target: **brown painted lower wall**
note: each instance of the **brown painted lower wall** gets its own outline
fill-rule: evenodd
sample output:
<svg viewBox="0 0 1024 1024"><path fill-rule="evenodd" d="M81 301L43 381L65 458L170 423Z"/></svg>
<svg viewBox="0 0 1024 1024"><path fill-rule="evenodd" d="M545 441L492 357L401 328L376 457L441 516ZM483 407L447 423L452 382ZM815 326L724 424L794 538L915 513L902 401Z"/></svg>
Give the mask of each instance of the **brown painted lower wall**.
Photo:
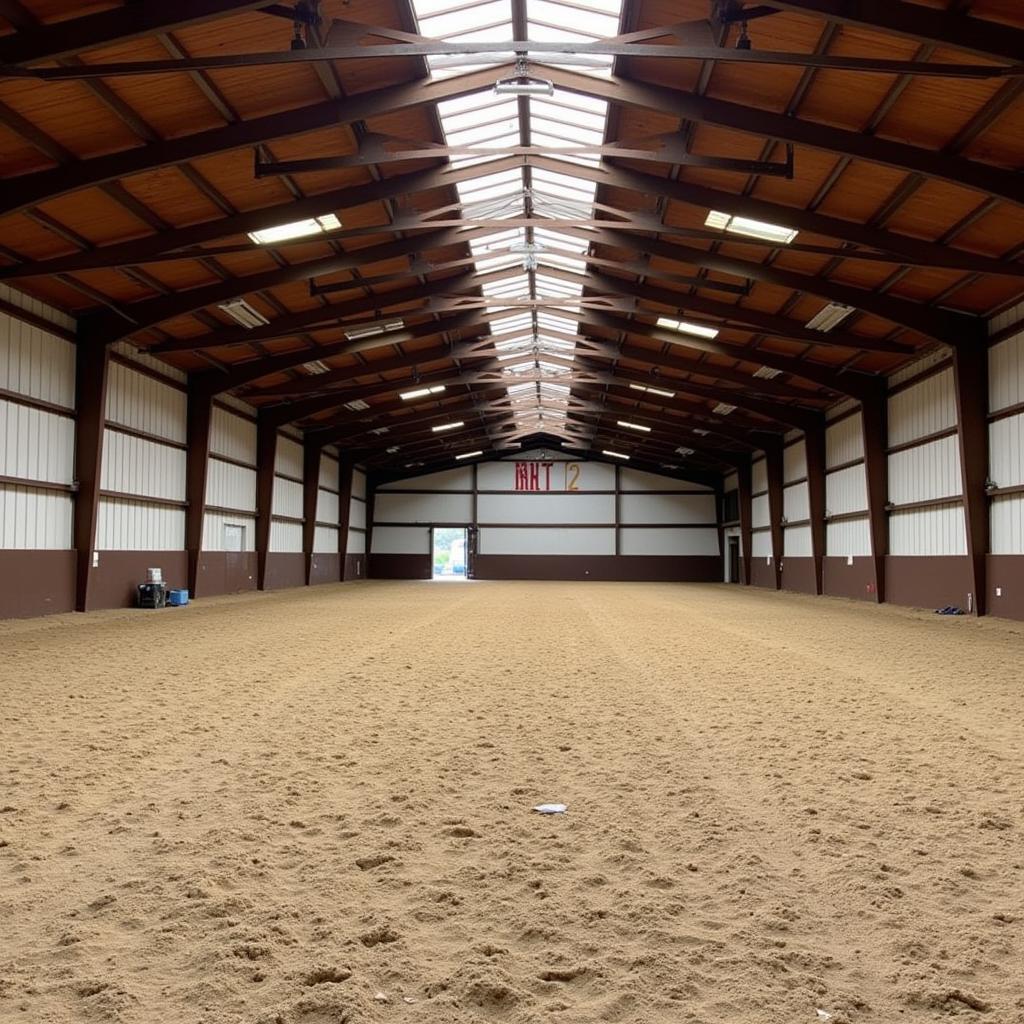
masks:
<svg viewBox="0 0 1024 1024"><path fill-rule="evenodd" d="M74 551L52 550L6 550L0 550L0 618L24 618L73 611L75 600L76 555Z"/></svg>
<svg viewBox="0 0 1024 1024"><path fill-rule="evenodd" d="M230 553L226 552L202 552L199 561L195 597L199 598L255 590L257 586L257 556L255 552Z"/></svg>
<svg viewBox="0 0 1024 1024"><path fill-rule="evenodd" d="M895 604L926 609L937 609L952 605L968 611L968 594L972 589L970 564L967 556L887 556L886 561L886 600Z"/></svg>
<svg viewBox="0 0 1024 1024"><path fill-rule="evenodd" d="M371 554L368 568L370 578L383 579L430 579L432 575L432 560L430 555L382 554Z"/></svg>
<svg viewBox="0 0 1024 1024"><path fill-rule="evenodd" d="M171 589L187 588L187 556L185 551L146 552L134 551L100 551L98 564L92 569L90 590L87 611L112 608L131 607L136 606L138 585L146 580L148 568L161 568L164 581Z"/></svg>
<svg viewBox="0 0 1024 1024"><path fill-rule="evenodd" d="M304 553L282 552L270 552L267 556L267 562L265 584L265 590L281 589L305 585L305 557Z"/></svg>
<svg viewBox="0 0 1024 1024"><path fill-rule="evenodd" d="M873 560L869 557L854 557L852 564L848 564L847 557L825 557L823 571L823 589L826 596L872 601L876 600Z"/></svg>
<svg viewBox="0 0 1024 1024"><path fill-rule="evenodd" d="M316 553L312 556L310 571L310 584L315 585L340 581L341 556L336 553Z"/></svg>
<svg viewBox="0 0 1024 1024"><path fill-rule="evenodd" d="M776 580L774 560L766 561L765 557L754 557L751 562L751 585L775 590L776 586Z"/></svg>
<svg viewBox="0 0 1024 1024"><path fill-rule="evenodd" d="M989 590L987 609L989 614L1005 618L1024 621L1024 555L989 555L987 561L987 575ZM997 589L1002 592L997 595Z"/></svg>
<svg viewBox="0 0 1024 1024"><path fill-rule="evenodd" d="M345 556L345 566L343 578L346 581L364 579L367 577L367 556L361 553L359 554L350 554Z"/></svg>
<svg viewBox="0 0 1024 1024"><path fill-rule="evenodd" d="M722 563L720 557L676 556L602 556L560 555L556 556L476 555L473 564L474 579L513 580L559 580L717 582L722 578Z"/></svg>
<svg viewBox="0 0 1024 1024"><path fill-rule="evenodd" d="M813 558L787 556L782 563L782 589L790 591L814 595L817 589L816 584L815 563Z"/></svg>

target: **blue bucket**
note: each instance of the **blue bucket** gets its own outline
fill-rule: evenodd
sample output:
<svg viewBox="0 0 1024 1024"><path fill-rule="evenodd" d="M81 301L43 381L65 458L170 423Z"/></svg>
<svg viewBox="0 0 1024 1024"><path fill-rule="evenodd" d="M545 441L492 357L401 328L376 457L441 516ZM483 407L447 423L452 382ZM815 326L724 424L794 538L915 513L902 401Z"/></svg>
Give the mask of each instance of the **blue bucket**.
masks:
<svg viewBox="0 0 1024 1024"><path fill-rule="evenodd" d="M182 606L189 604L189 593L187 589L170 589L168 597L168 604L172 606Z"/></svg>

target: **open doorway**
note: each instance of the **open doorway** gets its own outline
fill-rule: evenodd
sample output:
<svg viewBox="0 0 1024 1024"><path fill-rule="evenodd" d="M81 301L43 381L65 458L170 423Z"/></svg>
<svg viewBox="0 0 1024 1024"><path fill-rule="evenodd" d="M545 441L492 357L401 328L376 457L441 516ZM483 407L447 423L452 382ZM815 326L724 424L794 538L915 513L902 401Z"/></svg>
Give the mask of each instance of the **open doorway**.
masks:
<svg viewBox="0 0 1024 1024"><path fill-rule="evenodd" d="M468 576L468 554L467 531L466 527L434 526L432 530L432 579L437 580L466 580Z"/></svg>

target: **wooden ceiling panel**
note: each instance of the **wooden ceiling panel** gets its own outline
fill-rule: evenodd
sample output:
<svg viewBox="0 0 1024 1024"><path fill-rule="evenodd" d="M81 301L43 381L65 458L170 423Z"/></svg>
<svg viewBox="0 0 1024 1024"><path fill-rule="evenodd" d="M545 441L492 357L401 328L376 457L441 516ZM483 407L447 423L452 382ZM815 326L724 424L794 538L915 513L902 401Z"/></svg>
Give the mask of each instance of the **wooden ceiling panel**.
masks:
<svg viewBox="0 0 1024 1024"><path fill-rule="evenodd" d="M148 225L100 189L91 189L84 193L65 195L41 205L38 209L62 224L67 226L94 245L108 244L123 238L149 233Z"/></svg>
<svg viewBox="0 0 1024 1024"><path fill-rule="evenodd" d="M125 178L123 184L126 191L137 199L157 216L169 224L184 225L215 219L222 215L219 206L177 167L168 167ZM137 230L127 237L134 237L141 232Z"/></svg>
<svg viewBox="0 0 1024 1024"><path fill-rule="evenodd" d="M893 214L886 226L896 232L932 239L941 238L956 224L978 207L986 198L983 194L938 181L928 180ZM1007 247L1012 243L1012 238L1008 238Z"/></svg>
<svg viewBox="0 0 1024 1024"><path fill-rule="evenodd" d="M192 160L192 165L210 184L231 201L235 209L244 211L288 203L293 197L281 180L274 177L256 179L253 174L254 157L252 149L238 149L213 156Z"/></svg>

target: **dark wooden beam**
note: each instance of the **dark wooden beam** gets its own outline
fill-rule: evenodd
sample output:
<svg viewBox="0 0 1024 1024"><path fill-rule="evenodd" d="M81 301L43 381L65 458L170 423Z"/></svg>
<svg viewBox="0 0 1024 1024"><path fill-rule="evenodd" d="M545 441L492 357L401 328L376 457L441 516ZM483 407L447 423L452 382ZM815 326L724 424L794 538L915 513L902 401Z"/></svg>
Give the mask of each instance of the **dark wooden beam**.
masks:
<svg viewBox="0 0 1024 1024"><path fill-rule="evenodd" d="M953 361L963 502L967 542L967 551L971 572L973 598L967 599L975 615L986 615L988 594L986 566L990 543L990 516L986 485L989 469L989 430L988 426L989 370L988 348L964 345L954 348Z"/></svg>
<svg viewBox="0 0 1024 1024"><path fill-rule="evenodd" d="M262 413L258 414L257 433L256 551L257 555L257 589L266 590L268 559L272 521L272 511L278 434L277 430L278 424Z"/></svg>
<svg viewBox="0 0 1024 1024"><path fill-rule="evenodd" d="M751 586L752 548L753 541L752 522L752 470L749 456L736 466L738 489L738 497L742 554L742 581L746 586Z"/></svg>
<svg viewBox="0 0 1024 1024"><path fill-rule="evenodd" d="M315 436L304 437L303 448L303 545L305 580L307 586L312 584L320 474L322 447Z"/></svg>
<svg viewBox="0 0 1024 1024"><path fill-rule="evenodd" d="M815 593L821 596L824 592L824 560L826 553L826 437L824 421L820 428L805 433L805 441L810 527L815 575Z"/></svg>
<svg viewBox="0 0 1024 1024"><path fill-rule="evenodd" d="M775 589L781 591L784 559L784 529L782 520L784 512L784 452L782 444L767 446L765 449L768 493L770 535L773 554L773 562Z"/></svg>
<svg viewBox="0 0 1024 1024"><path fill-rule="evenodd" d="M1007 24L931 8L901 0L771 0L768 5L779 10L816 15L844 24L863 26L901 36L917 41L937 44L982 56L1019 63L1024 52L1024 31Z"/></svg>
<svg viewBox="0 0 1024 1024"><path fill-rule="evenodd" d="M187 585L192 598L196 597L200 559L202 549L212 414L212 395L207 391L190 381L187 403L186 498L187 504L186 513L185 543L187 554Z"/></svg>
<svg viewBox="0 0 1024 1024"><path fill-rule="evenodd" d="M108 346L89 346L80 339L76 347L76 403L75 480L77 487L74 510L73 535L76 554L76 586L75 609L82 612L90 610L92 604L93 574L95 563L102 557L95 549L99 505L106 404L110 351Z"/></svg>
<svg viewBox="0 0 1024 1024"><path fill-rule="evenodd" d="M338 549L340 564L339 577L342 582L347 578L347 567L349 554L348 547L354 472L354 462L347 454L341 453L339 460L339 490L338 503L339 507L338 524Z"/></svg>
<svg viewBox="0 0 1024 1024"><path fill-rule="evenodd" d="M862 427L872 558L874 570L874 595L876 602L883 603L886 599L886 561L889 549L888 514L886 508L888 501L888 476L887 441L888 429L887 398L883 393L873 398L862 400Z"/></svg>

